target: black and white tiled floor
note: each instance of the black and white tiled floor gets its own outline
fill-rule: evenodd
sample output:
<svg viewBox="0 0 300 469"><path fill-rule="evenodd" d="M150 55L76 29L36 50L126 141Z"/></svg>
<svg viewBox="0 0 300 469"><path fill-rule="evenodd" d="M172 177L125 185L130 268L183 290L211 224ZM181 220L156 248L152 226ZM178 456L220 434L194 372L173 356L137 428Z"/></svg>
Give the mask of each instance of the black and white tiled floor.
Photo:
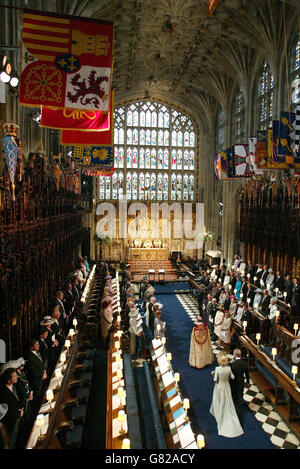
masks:
<svg viewBox="0 0 300 469"><path fill-rule="evenodd" d="M244 400L248 403L249 407L255 414L256 419L261 423L263 429L270 437L270 439L274 446L279 449L300 449L300 441L291 430L276 411L272 404L268 403L258 387L257 387L250 378L250 387L244 389ZM199 312L197 302L191 294L188 293L184 294L177 294L176 296L193 322L196 323ZM217 347L216 343L212 343L213 352L217 355L221 350ZM234 357L229 353L228 358L230 359Z"/></svg>

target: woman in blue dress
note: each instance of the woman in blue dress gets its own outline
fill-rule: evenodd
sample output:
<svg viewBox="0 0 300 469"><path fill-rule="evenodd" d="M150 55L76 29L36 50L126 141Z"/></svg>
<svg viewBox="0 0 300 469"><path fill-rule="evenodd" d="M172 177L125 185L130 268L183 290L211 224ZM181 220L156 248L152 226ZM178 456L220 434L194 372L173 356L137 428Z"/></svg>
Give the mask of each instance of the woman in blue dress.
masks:
<svg viewBox="0 0 300 469"><path fill-rule="evenodd" d="M241 276L239 273L237 281L235 285L235 291L236 289L235 295L238 300L240 300L240 295L242 283Z"/></svg>

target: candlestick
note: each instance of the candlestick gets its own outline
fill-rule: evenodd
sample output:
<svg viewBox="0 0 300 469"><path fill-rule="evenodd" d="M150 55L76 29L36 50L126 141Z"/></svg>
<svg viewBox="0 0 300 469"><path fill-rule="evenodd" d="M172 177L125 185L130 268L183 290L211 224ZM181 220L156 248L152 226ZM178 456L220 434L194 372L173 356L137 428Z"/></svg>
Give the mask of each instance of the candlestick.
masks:
<svg viewBox="0 0 300 469"><path fill-rule="evenodd" d="M247 299L248 306L250 304L251 300L252 299L248 298Z"/></svg>
<svg viewBox="0 0 300 469"><path fill-rule="evenodd" d="M189 399L185 398L183 401L183 407L185 410L185 420L187 421L189 420L188 416L187 411L190 407L190 404Z"/></svg>
<svg viewBox="0 0 300 469"><path fill-rule="evenodd" d="M242 299L244 295L243 293L240 293L240 298Z"/></svg>
<svg viewBox="0 0 300 469"><path fill-rule="evenodd" d="M247 325L247 321L243 321L243 327L244 333L246 331Z"/></svg>
<svg viewBox="0 0 300 469"><path fill-rule="evenodd" d="M250 277L250 273L248 273L247 276L248 280Z"/></svg>
<svg viewBox="0 0 300 469"><path fill-rule="evenodd" d="M176 383L176 389L178 392L178 383L180 380L180 375L179 373L175 373L174 375L174 379Z"/></svg>
<svg viewBox="0 0 300 469"><path fill-rule="evenodd" d="M122 435L126 433L127 432L123 429L123 425L122 425L125 420L125 412L124 410L120 410L119 409L118 414L117 420L121 423L121 427L119 431L119 435Z"/></svg>
<svg viewBox="0 0 300 469"><path fill-rule="evenodd" d="M74 318L73 321L73 325L76 330L76 326L78 325L78 322L76 318Z"/></svg>
<svg viewBox="0 0 300 469"><path fill-rule="evenodd" d="M47 400L50 404L50 409L52 406L52 402L54 398L54 395L53 390L49 389L48 389L46 393L46 398Z"/></svg>
<svg viewBox="0 0 300 469"><path fill-rule="evenodd" d="M276 348L272 348L272 353L273 359L275 362L275 358L277 354L277 349Z"/></svg>
<svg viewBox="0 0 300 469"><path fill-rule="evenodd" d="M36 419L36 423L37 427L41 428L40 429L40 433L39 440L43 439L44 437L42 433L42 428L44 424L45 420L44 414L39 414Z"/></svg>
<svg viewBox="0 0 300 469"><path fill-rule="evenodd" d="M257 281L257 277L256 276L253 278L254 282Z"/></svg>
<svg viewBox="0 0 300 469"><path fill-rule="evenodd" d="M286 290L283 294L283 295L286 300L287 294Z"/></svg>
<svg viewBox="0 0 300 469"><path fill-rule="evenodd" d="M261 338L261 334L259 333L257 333L256 336L257 341L257 345L259 345L259 342Z"/></svg>
<svg viewBox="0 0 300 469"><path fill-rule="evenodd" d="M120 403L119 407L122 409L124 407L122 403L122 398L124 395L124 389L123 387L119 387L118 389L118 393L117 394L120 399Z"/></svg>
<svg viewBox="0 0 300 469"><path fill-rule="evenodd" d="M278 321L280 315L280 311L277 310L275 314L276 316L276 321Z"/></svg>
<svg viewBox="0 0 300 469"><path fill-rule="evenodd" d="M295 331L295 335L297 335L297 333L299 326L296 322L293 327Z"/></svg>

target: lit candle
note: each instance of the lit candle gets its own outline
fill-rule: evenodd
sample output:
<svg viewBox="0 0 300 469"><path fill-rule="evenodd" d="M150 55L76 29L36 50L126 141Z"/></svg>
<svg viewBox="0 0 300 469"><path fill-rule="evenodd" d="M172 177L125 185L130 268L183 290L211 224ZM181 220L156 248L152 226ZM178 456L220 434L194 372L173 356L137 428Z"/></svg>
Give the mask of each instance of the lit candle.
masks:
<svg viewBox="0 0 300 469"><path fill-rule="evenodd" d="M73 325L75 329L76 329L78 322L76 318L74 318L73 321Z"/></svg>
<svg viewBox="0 0 300 469"><path fill-rule="evenodd" d="M221 278L220 279L219 277L218 282L221 283Z"/></svg>
<svg viewBox="0 0 300 469"><path fill-rule="evenodd" d="M250 277L250 273L248 273L247 276L248 280Z"/></svg>
<svg viewBox="0 0 300 469"><path fill-rule="evenodd" d="M253 278L254 282L257 281L257 277L256 276Z"/></svg>
<svg viewBox="0 0 300 469"><path fill-rule="evenodd" d="M277 349L276 348L272 348L272 353L273 359L275 362L275 358L277 354Z"/></svg>
<svg viewBox="0 0 300 469"><path fill-rule="evenodd" d="M283 294L283 295L286 300L287 294L286 290Z"/></svg>
<svg viewBox="0 0 300 469"><path fill-rule="evenodd" d="M118 389L118 393L117 394L120 399L120 403L119 407L121 408L123 407L122 402L122 398L124 395L124 389L123 387L119 387Z"/></svg>
<svg viewBox="0 0 300 469"><path fill-rule="evenodd" d="M157 331L159 332L161 330L161 326L159 323L157 326Z"/></svg>
<svg viewBox="0 0 300 469"><path fill-rule="evenodd" d="M38 428L39 426L40 430L40 439L42 436L42 428L44 424L45 420L45 418L43 414L39 414L36 419L36 424Z"/></svg>
<svg viewBox="0 0 300 469"><path fill-rule="evenodd" d="M228 289L231 290L232 289L232 285L228 285Z"/></svg>
<svg viewBox="0 0 300 469"><path fill-rule="evenodd" d="M247 298L247 303L250 304L251 300L250 298Z"/></svg>
<svg viewBox="0 0 300 469"><path fill-rule="evenodd" d="M170 362L172 359L172 355L169 351L167 354L167 360Z"/></svg>
<svg viewBox="0 0 300 469"><path fill-rule="evenodd" d="M190 420L188 418L187 410L190 408L190 404L189 399L185 398L183 401L183 407L185 410L185 420L188 420L186 421Z"/></svg>
<svg viewBox="0 0 300 469"><path fill-rule="evenodd" d="M275 314L276 314L276 321L278 321L280 315L280 311L277 310Z"/></svg>
<svg viewBox="0 0 300 469"><path fill-rule="evenodd" d="M46 398L49 403L50 403L50 407L51 409L51 404L54 398L54 394L52 389L48 389L46 393Z"/></svg>
<svg viewBox="0 0 300 469"><path fill-rule="evenodd" d="M65 363L66 359L66 355L63 351L63 353L61 353L60 359L63 364Z"/></svg>
<svg viewBox="0 0 300 469"><path fill-rule="evenodd" d="M116 350L119 350L120 348L120 343L121 342L117 341L116 340L115 345Z"/></svg>
<svg viewBox="0 0 300 469"><path fill-rule="evenodd" d="M122 442L122 449L130 449L130 440L128 438L124 438Z"/></svg>
<svg viewBox="0 0 300 469"><path fill-rule="evenodd" d="M244 333L246 331L247 325L247 321L243 321L243 327Z"/></svg>
<svg viewBox="0 0 300 469"><path fill-rule="evenodd" d="M276 296L278 295L279 289L280 288L275 288Z"/></svg>
<svg viewBox="0 0 300 469"><path fill-rule="evenodd" d="M120 410L118 411L118 415L117 419L119 423L120 422L121 423L121 427L119 431L119 434L122 435L126 433L124 429L123 430L123 425L122 425L125 420L125 412L124 410Z"/></svg>
<svg viewBox="0 0 300 469"><path fill-rule="evenodd" d="M74 333L75 335L74 329L71 328L69 331L69 335L71 338L72 341L73 339Z"/></svg>
<svg viewBox="0 0 300 469"><path fill-rule="evenodd" d="M259 345L259 342L261 338L261 334L259 333L257 333L256 336L257 341L257 345Z"/></svg>
<svg viewBox="0 0 300 469"><path fill-rule="evenodd" d="M197 435L197 445L199 449L201 449L205 447L205 440L203 435Z"/></svg>
<svg viewBox="0 0 300 469"><path fill-rule="evenodd" d="M240 293L240 298L242 299L244 295L242 294L244 293Z"/></svg>
<svg viewBox="0 0 300 469"><path fill-rule="evenodd" d="M296 336L299 326L296 322L293 327L295 331L295 334Z"/></svg>
<svg viewBox="0 0 300 469"><path fill-rule="evenodd" d="M237 292L237 289L234 289L234 294L238 293Z"/></svg>
<svg viewBox="0 0 300 469"><path fill-rule="evenodd" d="M121 316L118 315L117 317L118 327L120 324L121 320Z"/></svg>
<svg viewBox="0 0 300 469"><path fill-rule="evenodd" d="M296 376L298 372L298 367L294 365L292 367L293 380L296 381Z"/></svg>
<svg viewBox="0 0 300 469"><path fill-rule="evenodd" d="M55 377L58 379L60 379L62 376L61 368L59 368L55 370Z"/></svg>
<svg viewBox="0 0 300 469"><path fill-rule="evenodd" d="M65 345L67 349L68 352L71 344L69 339L66 339L65 341Z"/></svg>

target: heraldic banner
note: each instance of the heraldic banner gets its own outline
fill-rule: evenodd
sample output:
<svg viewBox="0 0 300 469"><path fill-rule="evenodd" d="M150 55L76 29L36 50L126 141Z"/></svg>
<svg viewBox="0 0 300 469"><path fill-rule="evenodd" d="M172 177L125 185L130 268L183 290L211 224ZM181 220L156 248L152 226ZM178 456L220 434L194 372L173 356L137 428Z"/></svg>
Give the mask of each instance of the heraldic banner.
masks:
<svg viewBox="0 0 300 469"><path fill-rule="evenodd" d="M110 175L112 174L113 170L114 156L112 147L101 147L90 145L77 145L72 148L72 153L71 160L83 168L87 169L100 171L105 172Z"/></svg>
<svg viewBox="0 0 300 469"><path fill-rule="evenodd" d="M41 113L41 118L40 125L43 127L58 129L92 131L105 131L110 130L110 113L106 113L99 111L95 111L75 110L71 108L67 108L55 110L42 106Z"/></svg>
<svg viewBox="0 0 300 469"><path fill-rule="evenodd" d="M109 114L109 130L99 130L91 132L80 130L69 130L61 129L61 139L60 143L63 145L94 145L112 146L113 142L113 134L112 115L112 111Z"/></svg>
<svg viewBox="0 0 300 469"><path fill-rule="evenodd" d="M33 11L27 10L23 13L22 52L19 103L26 106L36 107L41 105L53 108L69 108L96 111L109 112L110 106L110 95L112 72L113 23L109 22L65 16L49 13L38 14Z"/></svg>

